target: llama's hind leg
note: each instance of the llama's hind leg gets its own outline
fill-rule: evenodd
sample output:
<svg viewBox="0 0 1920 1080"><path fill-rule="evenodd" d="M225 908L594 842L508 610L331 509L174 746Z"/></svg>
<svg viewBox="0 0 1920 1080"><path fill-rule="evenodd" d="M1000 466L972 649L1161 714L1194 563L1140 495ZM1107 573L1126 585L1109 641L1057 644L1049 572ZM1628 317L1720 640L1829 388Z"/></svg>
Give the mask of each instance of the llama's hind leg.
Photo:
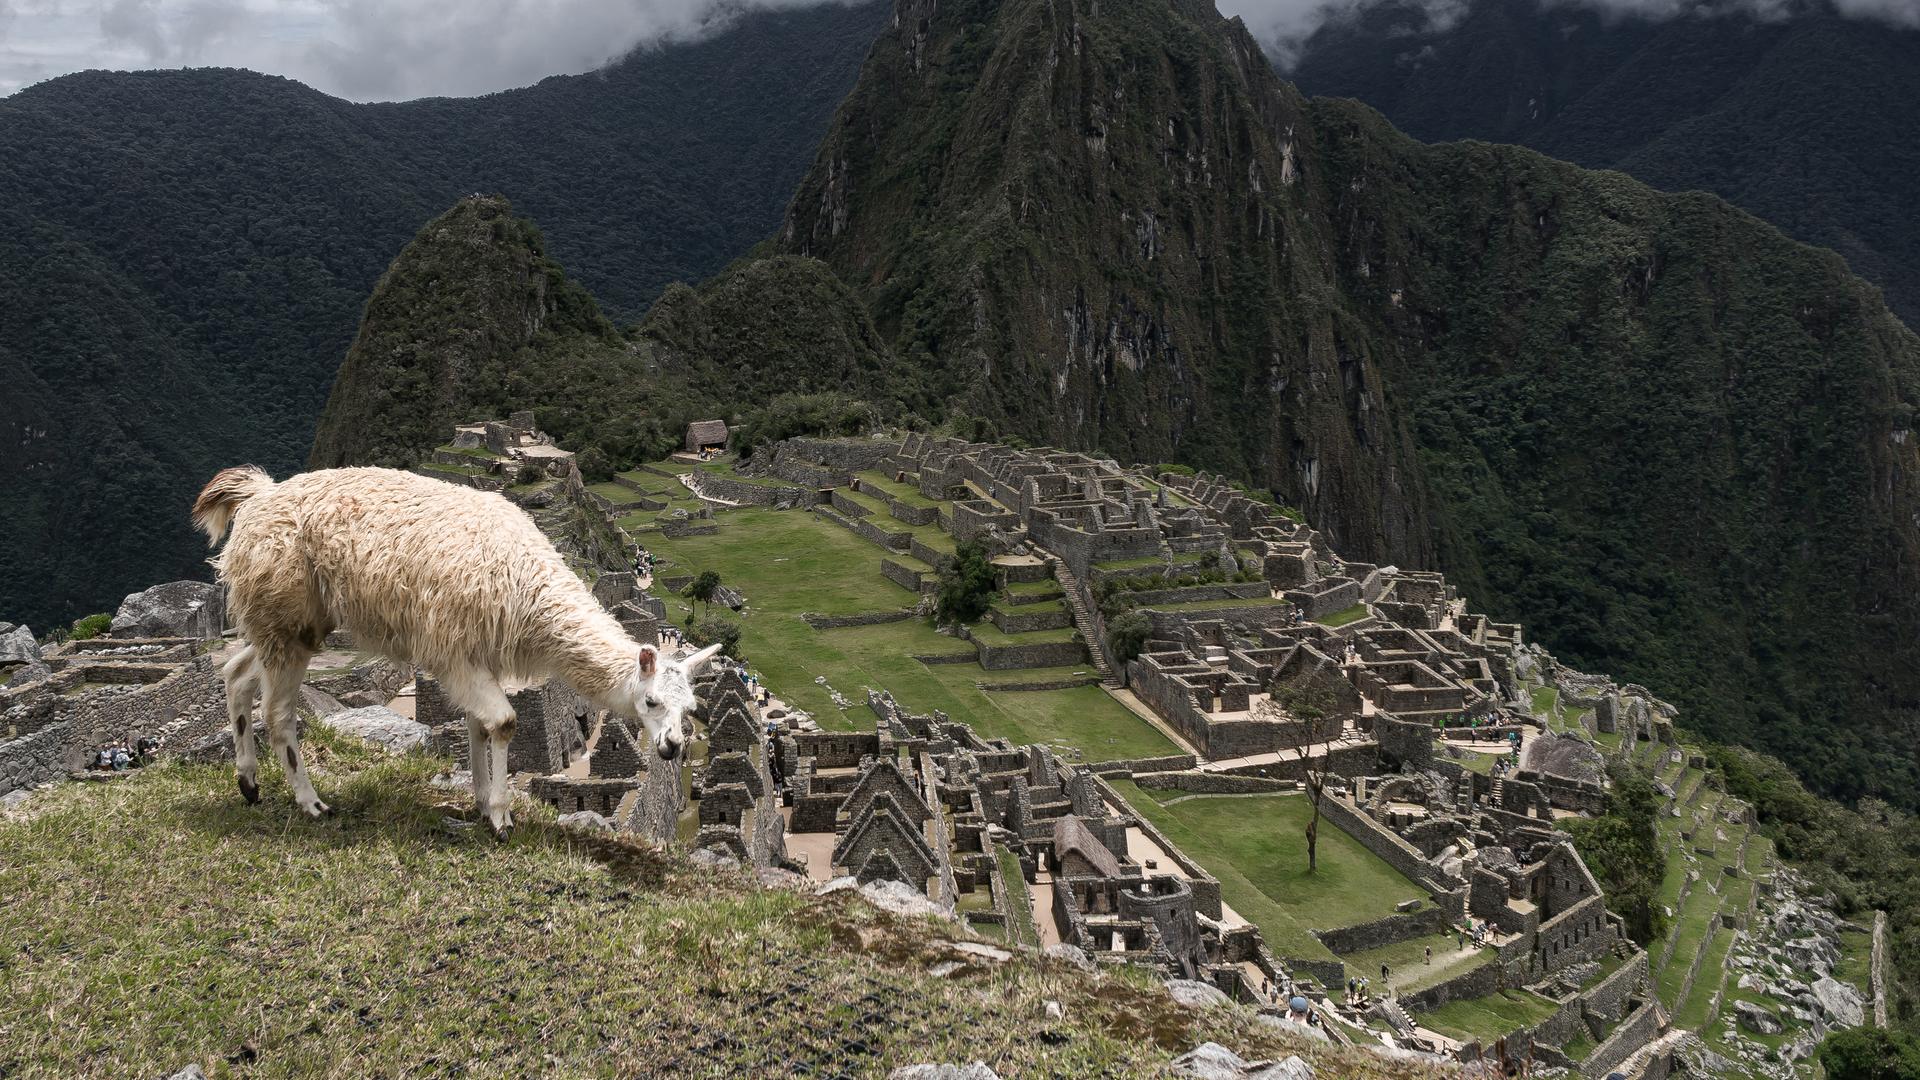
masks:
<svg viewBox="0 0 1920 1080"><path fill-rule="evenodd" d="M310 816L319 817L329 814L332 809L319 799L299 753L295 703L308 656L298 656L265 666L265 708L274 756L283 764L298 806Z"/></svg>
<svg viewBox="0 0 1920 1080"><path fill-rule="evenodd" d="M251 721L252 709L259 695L261 676L254 647L249 643L243 645L223 666L227 705L236 751L236 773L241 794L249 804L257 804L260 800L257 779L257 742L255 728Z"/></svg>

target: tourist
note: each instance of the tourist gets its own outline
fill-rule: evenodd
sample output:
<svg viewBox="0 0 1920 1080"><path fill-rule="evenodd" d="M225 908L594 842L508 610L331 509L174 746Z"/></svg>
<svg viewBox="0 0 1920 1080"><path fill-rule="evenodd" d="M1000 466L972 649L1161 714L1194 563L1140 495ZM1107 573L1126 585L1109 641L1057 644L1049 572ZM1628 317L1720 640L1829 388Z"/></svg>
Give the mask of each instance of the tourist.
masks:
<svg viewBox="0 0 1920 1080"><path fill-rule="evenodd" d="M1390 974L1389 965L1383 962L1380 968L1383 984L1388 982Z"/></svg>
<svg viewBox="0 0 1920 1080"><path fill-rule="evenodd" d="M1431 965L1432 957L1432 949L1430 945L1424 948L1425 957L1424 961L1426 965Z"/></svg>
<svg viewBox="0 0 1920 1080"><path fill-rule="evenodd" d="M125 771L131 763L131 756L126 746L117 744L112 750L112 768L116 771Z"/></svg>

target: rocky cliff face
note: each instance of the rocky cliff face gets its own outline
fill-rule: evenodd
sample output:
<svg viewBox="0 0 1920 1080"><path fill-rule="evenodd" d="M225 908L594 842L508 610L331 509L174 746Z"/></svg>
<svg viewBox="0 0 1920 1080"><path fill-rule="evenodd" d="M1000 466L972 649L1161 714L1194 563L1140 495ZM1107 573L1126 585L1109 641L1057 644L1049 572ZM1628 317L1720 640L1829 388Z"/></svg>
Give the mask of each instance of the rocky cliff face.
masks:
<svg viewBox="0 0 1920 1080"><path fill-rule="evenodd" d="M1912 422L1920 344L1841 263L1706 195L1662 195L1616 174L1591 173L1513 147L1417 144L1353 102L1308 101L1276 76L1246 31L1197 0L1102 5L1089 0L901 1L791 205L775 246L824 260L865 302L906 372L905 398L925 415L976 414L1029 439L1226 469L1270 486L1349 550L1369 558L1443 567L1496 610L1544 632L1560 655L1652 685L1718 734L1784 751L1829 791L1914 791L1913 581L1920 506Z"/></svg>

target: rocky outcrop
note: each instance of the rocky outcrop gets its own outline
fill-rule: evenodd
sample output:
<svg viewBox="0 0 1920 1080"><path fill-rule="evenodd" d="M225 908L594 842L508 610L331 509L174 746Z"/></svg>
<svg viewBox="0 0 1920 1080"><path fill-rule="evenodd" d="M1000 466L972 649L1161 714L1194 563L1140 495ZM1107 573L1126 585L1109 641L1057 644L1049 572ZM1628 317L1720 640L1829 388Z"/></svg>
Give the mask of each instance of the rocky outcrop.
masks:
<svg viewBox="0 0 1920 1080"><path fill-rule="evenodd" d="M379 745L394 753L423 747L428 733L427 726L404 717L383 706L368 706L320 716L320 723L333 731Z"/></svg>
<svg viewBox="0 0 1920 1080"><path fill-rule="evenodd" d="M0 664L33 663L41 660L41 651L30 629L26 626L0 622Z"/></svg>
<svg viewBox="0 0 1920 1080"><path fill-rule="evenodd" d="M182 580L151 587L125 597L112 621L110 633L117 638L185 637L208 640L220 637L225 630L225 595L222 586L200 581Z"/></svg>

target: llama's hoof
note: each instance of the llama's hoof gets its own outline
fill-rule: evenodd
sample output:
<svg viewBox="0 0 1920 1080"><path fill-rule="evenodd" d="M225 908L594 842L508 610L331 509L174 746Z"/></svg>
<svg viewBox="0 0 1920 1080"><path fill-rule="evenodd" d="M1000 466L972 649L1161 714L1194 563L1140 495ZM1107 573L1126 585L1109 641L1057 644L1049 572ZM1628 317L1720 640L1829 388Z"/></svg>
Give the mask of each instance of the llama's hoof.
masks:
<svg viewBox="0 0 1920 1080"><path fill-rule="evenodd" d="M312 806L302 808L309 816L315 819L322 819L333 816L335 812L333 808L323 802L316 801Z"/></svg>
<svg viewBox="0 0 1920 1080"><path fill-rule="evenodd" d="M238 786L243 797L248 804L258 804L261 800L258 784L255 780L243 776L238 778Z"/></svg>
<svg viewBox="0 0 1920 1080"><path fill-rule="evenodd" d="M488 820L486 824L489 832L496 841L503 843L508 841L513 830L513 826L510 822L504 825L496 825Z"/></svg>

